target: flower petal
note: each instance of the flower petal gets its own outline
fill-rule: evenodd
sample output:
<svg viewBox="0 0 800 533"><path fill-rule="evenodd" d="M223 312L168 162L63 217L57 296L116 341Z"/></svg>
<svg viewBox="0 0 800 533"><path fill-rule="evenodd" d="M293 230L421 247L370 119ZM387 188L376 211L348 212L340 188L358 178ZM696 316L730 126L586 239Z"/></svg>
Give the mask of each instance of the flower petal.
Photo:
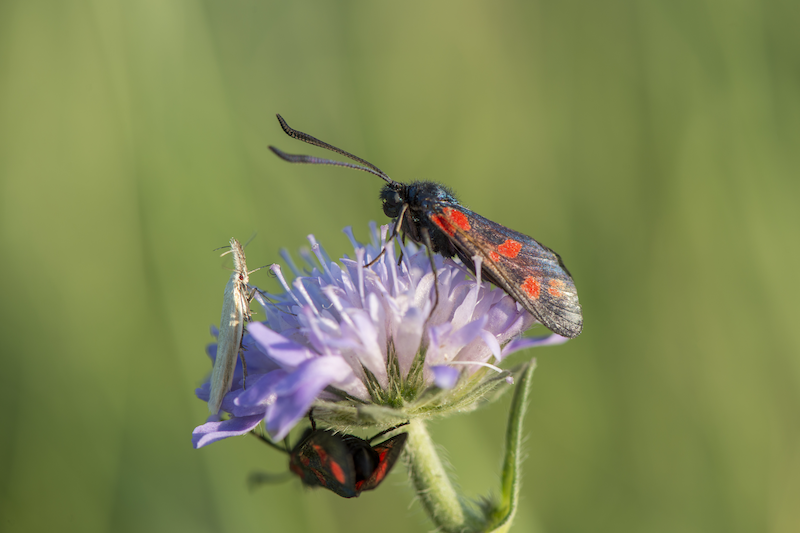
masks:
<svg viewBox="0 0 800 533"><path fill-rule="evenodd" d="M401 376L407 376L416 355L419 350L422 339L426 317L419 308L411 306L399 320L392 335L395 350L400 368Z"/></svg>
<svg viewBox="0 0 800 533"><path fill-rule="evenodd" d="M280 369L261 375L252 382L248 381L247 389L240 391L238 395L233 401L233 414L238 417L260 414L262 418L265 416L268 406L275 402L277 398L275 391L276 386L287 376L288 372L284 370Z"/></svg>
<svg viewBox="0 0 800 533"><path fill-rule="evenodd" d="M486 316L482 316L466 324L454 333L449 340L449 343L460 348L472 342L475 338L479 336L486 322L487 318Z"/></svg>
<svg viewBox="0 0 800 533"><path fill-rule="evenodd" d="M457 331L452 331L452 325L447 322L429 329L430 342L426 356L426 363L433 365L458 360L466 360L470 358L460 358L459 353L479 336L486 321L485 315L465 325ZM488 350L481 346L482 350L485 354L484 358L488 357ZM467 352L473 352L468 347Z"/></svg>
<svg viewBox="0 0 800 533"><path fill-rule="evenodd" d="M495 359L499 361L502 357L501 347L495 336L490 332L483 329L480 333L481 338L490 350Z"/></svg>
<svg viewBox="0 0 800 533"><path fill-rule="evenodd" d="M224 421L212 421L197 427L192 434L192 439L193 447L197 449L222 439L232 436L244 435L257 426L262 419L260 415L234 418Z"/></svg>
<svg viewBox="0 0 800 533"><path fill-rule="evenodd" d="M272 359L284 368L290 369L295 367L305 361L316 357L313 353L305 347L288 339L258 322L253 322L248 325L248 331L258 345Z"/></svg>
<svg viewBox="0 0 800 533"><path fill-rule="evenodd" d="M513 353L520 350L532 347L555 345L563 344L569 340L569 339L556 334L552 334L544 337L524 338L516 339L508 343L503 349L502 354L502 359Z"/></svg>
<svg viewBox="0 0 800 533"><path fill-rule="evenodd" d="M431 367L434 378L434 383L438 388L447 390L448 389L452 389L457 383L460 373L458 369L451 366L441 365Z"/></svg>
<svg viewBox="0 0 800 533"><path fill-rule="evenodd" d="M316 398L323 389L333 383L346 381L352 374L352 370L343 359L337 356L325 356L306 361L297 367L295 371L288 374L274 386L275 402L268 405L265 421L267 430L274 440L282 440L299 420L305 416Z"/></svg>

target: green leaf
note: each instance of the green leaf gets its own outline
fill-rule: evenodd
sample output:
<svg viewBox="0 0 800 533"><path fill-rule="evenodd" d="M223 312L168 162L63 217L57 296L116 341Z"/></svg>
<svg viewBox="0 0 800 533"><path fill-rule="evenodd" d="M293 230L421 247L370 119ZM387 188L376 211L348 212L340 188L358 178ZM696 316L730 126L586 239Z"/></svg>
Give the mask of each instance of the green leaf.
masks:
<svg viewBox="0 0 800 533"><path fill-rule="evenodd" d="M521 452L522 428L524 417L527 407L532 378L536 363L534 358L520 373L511 406L506 434L506 450L502 473L501 499L490 512L486 532L503 533L509 530L513 522L519 498L519 490L521 479L521 465L522 461Z"/></svg>

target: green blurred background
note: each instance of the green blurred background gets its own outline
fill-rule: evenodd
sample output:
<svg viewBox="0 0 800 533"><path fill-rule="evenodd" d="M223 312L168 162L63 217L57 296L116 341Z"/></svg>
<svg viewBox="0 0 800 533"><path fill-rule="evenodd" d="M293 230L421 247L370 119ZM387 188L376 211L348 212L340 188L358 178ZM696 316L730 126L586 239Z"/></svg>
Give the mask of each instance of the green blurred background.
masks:
<svg viewBox="0 0 800 533"><path fill-rule="evenodd" d="M426 531L431 528L399 467L380 489L349 502L323 490L304 491L296 481L248 493L244 480L251 470L285 471L287 458L249 438L231 439L198 451L191 448L190 432L207 414L192 392L211 367L203 351L217 322L229 265L212 249L257 233L247 252L251 268L277 261L279 247L297 250L312 232L334 257L347 252L346 224L364 239L368 220L386 221L377 198L381 182L370 175L341 169L287 165L266 150L269 143L291 152L323 153L284 136L273 115L280 111L292 125L370 160L398 180L437 179L454 187L467 207L554 247L564 257L579 287L586 325L582 336L562 347L541 349L527 426L525 479L516 532L800 532L800 345L798 301L800 205L800 4L792 0L691 1L653 0L476 2L56 1L0 2L0 229L3 350L0 390L5 419L0 430L0 529L4 531L116 532L235 531ZM438 422L432 426L467 494L475 497L497 488L508 398L479 412ZM273 282L265 271L251 280L268 288Z"/></svg>

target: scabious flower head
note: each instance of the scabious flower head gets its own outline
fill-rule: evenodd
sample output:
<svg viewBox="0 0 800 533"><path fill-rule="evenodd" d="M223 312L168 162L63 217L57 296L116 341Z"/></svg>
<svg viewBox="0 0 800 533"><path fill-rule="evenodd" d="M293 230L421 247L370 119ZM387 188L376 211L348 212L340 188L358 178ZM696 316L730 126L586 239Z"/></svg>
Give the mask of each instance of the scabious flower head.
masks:
<svg viewBox="0 0 800 533"><path fill-rule="evenodd" d="M302 274L285 251L283 256L295 278L289 282L278 264L271 267L285 291L279 294L255 293L267 320L249 323L242 343L248 372L245 384L240 362L235 372L232 390L224 397L221 409L231 415L226 421L213 416L193 432L193 445L198 448L227 437L245 434L263 421L272 439L280 441L313 406L315 418L343 431L354 426L394 425L416 417L426 418L473 409L491 392L511 381L511 373L493 366L515 351L532 346L565 342L564 337L520 338L521 334L535 323L535 319L507 294L480 280L480 260L476 258L476 277L460 262L434 255L439 296L437 305L433 271L425 248L397 243L402 253L398 263L394 244L371 266L365 267L383 251L389 226L382 226L380 234L372 223L370 244L359 244L348 227L345 232L353 243L355 259L345 258L338 263L331 261L313 236L308 236L315 259L308 253L301 254L311 269ZM195 391L201 400L208 401L208 381ZM211 344L207 352L214 359L217 345Z"/></svg>

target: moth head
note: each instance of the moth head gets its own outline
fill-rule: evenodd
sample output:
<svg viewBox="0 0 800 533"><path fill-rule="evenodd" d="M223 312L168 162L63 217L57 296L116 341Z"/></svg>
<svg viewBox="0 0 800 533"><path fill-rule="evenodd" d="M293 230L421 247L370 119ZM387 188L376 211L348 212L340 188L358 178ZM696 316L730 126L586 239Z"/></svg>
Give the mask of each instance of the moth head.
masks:
<svg viewBox="0 0 800 533"><path fill-rule="evenodd" d="M402 191L398 186L403 185L398 183L384 185L380 195L383 205L383 210L386 216L390 218L395 218L399 216L403 205L405 202Z"/></svg>

